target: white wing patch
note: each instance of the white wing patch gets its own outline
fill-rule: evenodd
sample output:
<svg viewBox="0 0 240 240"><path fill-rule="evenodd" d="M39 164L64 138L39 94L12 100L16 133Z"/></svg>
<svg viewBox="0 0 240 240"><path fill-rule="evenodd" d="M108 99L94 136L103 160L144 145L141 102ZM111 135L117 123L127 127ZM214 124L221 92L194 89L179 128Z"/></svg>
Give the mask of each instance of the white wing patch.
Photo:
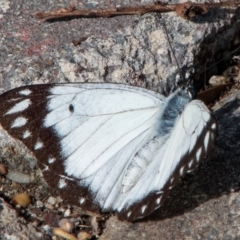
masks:
<svg viewBox="0 0 240 240"><path fill-rule="evenodd" d="M31 94L32 92L32 91L28 89L23 89L25 90L21 90L19 93L20 95L24 95L27 96Z"/></svg>
<svg viewBox="0 0 240 240"><path fill-rule="evenodd" d="M48 160L48 162L49 164L53 164L56 160L56 158L50 157Z"/></svg>
<svg viewBox="0 0 240 240"><path fill-rule="evenodd" d="M161 197L159 197L158 199L157 197L156 204L159 205L161 201Z"/></svg>
<svg viewBox="0 0 240 240"><path fill-rule="evenodd" d="M22 135L23 139L26 139L30 137L31 136L31 132L28 130L27 130L23 133L23 137Z"/></svg>
<svg viewBox="0 0 240 240"><path fill-rule="evenodd" d="M30 99L26 99L14 105L6 114L6 115L15 113L24 111L26 109L30 106L31 102Z"/></svg>
<svg viewBox="0 0 240 240"><path fill-rule="evenodd" d="M44 147L43 141L42 143L40 140L38 140L35 145L34 148L36 150L38 150Z"/></svg>
<svg viewBox="0 0 240 240"><path fill-rule="evenodd" d="M24 126L27 122L28 120L24 117L18 117L12 122L11 127L12 128L18 128Z"/></svg>
<svg viewBox="0 0 240 240"><path fill-rule="evenodd" d="M147 206L145 204L143 207L142 205L141 212L143 214Z"/></svg>
<svg viewBox="0 0 240 240"><path fill-rule="evenodd" d="M61 178L59 181L58 186L60 189L61 189L67 186L66 180Z"/></svg>
<svg viewBox="0 0 240 240"><path fill-rule="evenodd" d="M79 202L81 206L85 201L85 198L80 198Z"/></svg>

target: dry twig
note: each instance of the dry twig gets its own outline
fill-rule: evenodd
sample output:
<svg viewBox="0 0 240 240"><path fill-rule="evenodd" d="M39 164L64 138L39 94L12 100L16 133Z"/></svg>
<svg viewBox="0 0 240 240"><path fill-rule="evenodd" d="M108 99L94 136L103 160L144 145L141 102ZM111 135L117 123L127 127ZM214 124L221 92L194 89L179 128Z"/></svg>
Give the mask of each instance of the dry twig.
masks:
<svg viewBox="0 0 240 240"><path fill-rule="evenodd" d="M215 3L195 3L189 2L178 4L165 4L159 3L148 5L143 6L127 7L123 7L111 9L105 9L107 10L99 9L91 10L70 8L66 8L55 11L49 12L40 12L35 15L36 18L41 19L46 21L49 20L65 18L93 18L102 17L107 18L122 15L142 15L151 12L168 12L175 11L179 15L184 18L190 20L197 15L205 14L210 8L217 7L232 6L236 6L238 1L231 1Z"/></svg>

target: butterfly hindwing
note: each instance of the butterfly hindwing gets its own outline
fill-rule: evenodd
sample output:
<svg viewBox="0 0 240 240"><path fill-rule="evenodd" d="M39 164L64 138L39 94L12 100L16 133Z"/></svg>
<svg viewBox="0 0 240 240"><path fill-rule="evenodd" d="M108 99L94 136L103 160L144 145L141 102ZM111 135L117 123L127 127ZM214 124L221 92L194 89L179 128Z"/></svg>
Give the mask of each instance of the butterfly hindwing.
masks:
<svg viewBox="0 0 240 240"><path fill-rule="evenodd" d="M119 211L119 217L122 219L132 220L146 216L161 206L170 191L177 183L182 176L196 168L207 155L214 145L216 134L216 124L215 120L205 105L201 101L195 100L187 105L175 125L168 139L162 148L158 152L155 157L133 189L117 208L116 211Z"/></svg>

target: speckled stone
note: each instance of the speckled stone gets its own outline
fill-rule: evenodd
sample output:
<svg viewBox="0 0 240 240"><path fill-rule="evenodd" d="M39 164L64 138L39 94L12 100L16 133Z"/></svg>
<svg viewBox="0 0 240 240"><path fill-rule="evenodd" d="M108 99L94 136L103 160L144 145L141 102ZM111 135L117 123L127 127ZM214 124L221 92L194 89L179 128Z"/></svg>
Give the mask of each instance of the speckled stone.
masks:
<svg viewBox="0 0 240 240"><path fill-rule="evenodd" d="M150 13L142 16L122 16L106 19L101 18L75 19L67 21L41 22L34 18L34 14L40 11L56 10L70 5L79 8L110 8L118 6L140 5L156 2L148 0L130 0L126 1L118 0L100 1L51 0L47 1L27 0L10 1L0 0L0 93L15 87L32 84L70 82L111 82L124 83L147 88L167 95L175 85L179 71L170 48L162 22L164 18L173 49L181 68L187 68L186 75L193 69L196 73L196 79L199 85L203 84L203 74L198 75L209 66L206 76L217 72L217 67L212 67L216 62L226 56L234 41L234 36L238 36L240 28L237 23L240 14L232 10L233 17L227 9L223 10L215 9L193 22L185 20L173 13L161 14ZM100 239L116 240L121 239L195 239L236 239L240 237L239 199L240 174L238 125L239 121L238 110L239 102L237 93L220 105L221 109L216 109L215 114L219 124L219 135L216 147L205 163L201 165L197 171L186 176L183 180L172 192L169 199L161 209L145 220L137 223L120 222L113 216L108 220L103 234ZM0 232L4 239L25 239L49 239L45 232L51 233L51 229L47 224L37 229L24 219L16 215L16 211L2 200L0 204ZM10 161L8 169L20 172L28 162L21 158L15 158ZM1 130L0 135L0 146L3 150L14 142L6 133ZM40 178L38 183L33 186L38 190L35 197L41 199L42 193ZM31 155L22 144L18 143L18 150L23 155ZM17 189L4 188L4 194L10 195ZM80 45L74 46L71 41L86 38ZM5 155L1 151L1 159L8 159L9 154ZM52 213L54 223L58 221L56 213ZM30 172L37 166L32 162ZM9 179L2 179L1 184L6 183ZM28 172L26 176L32 176Z"/></svg>

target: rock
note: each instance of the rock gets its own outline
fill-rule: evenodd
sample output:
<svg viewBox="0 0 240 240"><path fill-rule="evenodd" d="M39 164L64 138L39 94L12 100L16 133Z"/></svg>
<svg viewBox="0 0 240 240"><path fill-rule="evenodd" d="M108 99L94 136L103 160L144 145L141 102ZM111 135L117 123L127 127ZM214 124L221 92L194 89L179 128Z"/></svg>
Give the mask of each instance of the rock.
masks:
<svg viewBox="0 0 240 240"><path fill-rule="evenodd" d="M57 201L56 198L51 196L52 197L49 197L47 201L48 201L49 204L54 205L55 205Z"/></svg>
<svg viewBox="0 0 240 240"><path fill-rule="evenodd" d="M29 195L25 193L21 193L16 195L15 195L13 199L12 198L12 202L16 205L18 205L24 208L28 207L31 203L31 199Z"/></svg>
<svg viewBox="0 0 240 240"><path fill-rule="evenodd" d="M165 21L170 41L180 68L191 68L186 70L186 75L190 75L190 70L194 71L196 85L201 86L204 79L202 73L199 77L198 72L205 72L205 66L210 67L205 75L218 74L217 66L213 67L216 62L227 55L239 33L239 16L238 9L213 9L193 22L185 20L173 13L158 14L152 13L141 16L123 16L107 19L74 19L70 21L61 21L49 23L36 21L31 15L38 11L54 10L68 6L69 1L65 0L61 1L54 0L42 4L38 1L22 0L0 5L1 10L0 47L0 91L4 92L12 88L32 84L60 82L109 82L124 83L147 88L167 95L175 87L179 72L168 42L162 22ZM238 156L239 152L238 109L238 102L239 96L237 91L228 101L224 97L221 107L215 110L215 115L219 123L219 134L216 147L205 163L201 165L197 171L187 176L172 193L163 208L156 212L145 221L135 223L121 222L114 216L108 220L104 233L99 239L228 239L239 237L238 217L239 211L239 177L240 173ZM46 232L50 234L52 229L59 221L59 214L51 210L46 216L36 216L45 221L42 226L37 229L32 226L31 220L18 216L15 210L1 199L0 230L4 240L13 238L20 239L50 239ZM20 156L32 156L23 144L10 138L8 134L1 130L0 135L0 156L9 171L20 172L25 180L21 182L24 188L26 183L31 184L31 173L36 166L31 157L29 162ZM104 1L71 1L78 7L100 8L105 7L115 7ZM13 196L14 191L8 178L0 182L4 187L4 194L8 197ZM34 196L52 210L54 206L50 204L46 205L44 200L51 196L50 189L48 197L42 195L42 189ZM10 145L16 146L17 154L4 153L3 149ZM75 46L70 42L81 37L87 38L80 45ZM42 185L40 178L36 178L35 189ZM154 1L147 0L138 2L143 5ZM123 1L117 0L113 4L122 6ZM63 200L62 205L59 209L68 209ZM130 0L125 4L132 4Z"/></svg>
<svg viewBox="0 0 240 240"><path fill-rule="evenodd" d="M71 215L71 211L72 210L68 209L64 212L64 217L69 217Z"/></svg>
<svg viewBox="0 0 240 240"><path fill-rule="evenodd" d="M59 227L66 232L71 233L74 227L74 225L69 219L63 218L65 219L61 219L59 222Z"/></svg>
<svg viewBox="0 0 240 240"><path fill-rule="evenodd" d="M1 239L8 240L16 239L17 240L22 240L39 239L39 240L43 239L50 240L51 238L38 230L33 224L28 222L23 218L19 216L18 215L16 211L10 205L3 200L5 199L0 198L0 225Z"/></svg>

